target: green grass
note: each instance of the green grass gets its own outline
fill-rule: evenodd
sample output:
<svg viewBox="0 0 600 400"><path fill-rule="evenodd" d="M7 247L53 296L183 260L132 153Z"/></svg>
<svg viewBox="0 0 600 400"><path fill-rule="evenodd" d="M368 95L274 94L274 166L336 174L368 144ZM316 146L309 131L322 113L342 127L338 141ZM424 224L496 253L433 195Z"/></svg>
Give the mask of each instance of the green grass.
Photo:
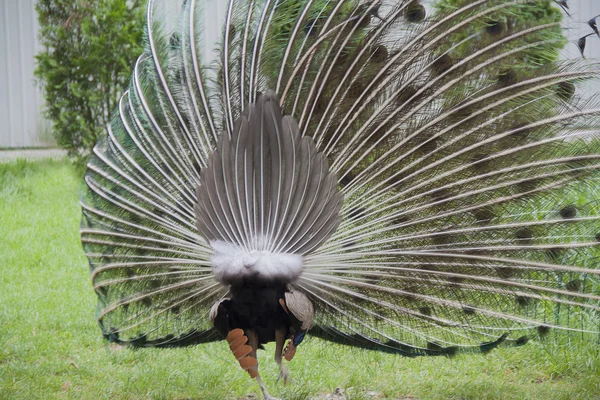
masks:
<svg viewBox="0 0 600 400"><path fill-rule="evenodd" d="M80 215L78 199L81 177L67 162L19 162L0 166L0 399L49 399L62 398L90 399L241 399L250 394L259 395L258 387L238 366L224 342L179 349L133 349L110 345L103 340L95 320L95 296L91 288L87 263L80 244L78 232ZM273 394L286 399L324 398L338 387L344 388L347 399L389 398L393 399L600 399L600 345L562 336L543 343L532 342L523 347L496 350L487 355L463 355L452 358L436 357L411 359L335 345L313 338L303 343L290 366L293 381L286 386L276 383L277 369L272 359L273 345L259 355L262 375Z"/></svg>

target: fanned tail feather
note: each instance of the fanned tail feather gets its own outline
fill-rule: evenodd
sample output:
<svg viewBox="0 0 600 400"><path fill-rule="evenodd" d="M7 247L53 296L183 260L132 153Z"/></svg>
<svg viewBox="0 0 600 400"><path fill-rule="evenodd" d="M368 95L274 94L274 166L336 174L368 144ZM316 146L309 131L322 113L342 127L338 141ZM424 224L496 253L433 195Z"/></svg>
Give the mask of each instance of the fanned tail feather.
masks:
<svg viewBox="0 0 600 400"><path fill-rule="evenodd" d="M484 351L506 344L521 345L554 329L599 335L600 272L596 264L600 242L598 175L600 167L600 102L597 96L581 96L582 83L599 81L600 67L589 60L559 61L558 50L566 43L561 28L562 12L549 1L466 0L453 7L441 0L429 11L417 1L232 0L229 4L214 83L200 49L201 3L187 0L176 32L165 32L158 12L149 4L148 47L136 64L131 83L105 139L97 145L87 171L82 236L99 299L99 319L107 338L151 345L174 343L187 337L210 338L209 307L228 293L212 272L212 239L232 243L244 249L303 256L303 268L295 285L316 305L316 335L360 346L412 355ZM260 157L258 150L269 147L269 157ZM305 159L315 160L310 167L302 164Z"/></svg>

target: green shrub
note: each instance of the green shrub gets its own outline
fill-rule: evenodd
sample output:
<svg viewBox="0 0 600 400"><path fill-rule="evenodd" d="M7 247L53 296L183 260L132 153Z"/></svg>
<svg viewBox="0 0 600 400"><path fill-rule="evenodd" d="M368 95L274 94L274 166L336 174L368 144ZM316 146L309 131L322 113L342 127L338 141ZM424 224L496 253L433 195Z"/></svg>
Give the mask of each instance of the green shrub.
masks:
<svg viewBox="0 0 600 400"><path fill-rule="evenodd" d="M85 159L110 119L110 114L116 109L120 95L128 83L135 60L142 52L145 11L145 0L38 0L36 7L40 24L40 40L44 50L36 56L38 61L35 74L44 92L46 103L46 115L53 123L54 136L60 146L68 150L70 156L80 161Z"/></svg>

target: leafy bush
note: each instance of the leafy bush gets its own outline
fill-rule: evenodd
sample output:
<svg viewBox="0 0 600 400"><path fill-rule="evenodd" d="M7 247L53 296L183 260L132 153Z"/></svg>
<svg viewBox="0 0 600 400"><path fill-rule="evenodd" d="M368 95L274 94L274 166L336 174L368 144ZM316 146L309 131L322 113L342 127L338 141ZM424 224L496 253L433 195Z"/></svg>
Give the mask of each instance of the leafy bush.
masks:
<svg viewBox="0 0 600 400"><path fill-rule="evenodd" d="M54 136L60 146L68 150L69 154L80 161L85 159L90 152L118 104L119 97L127 84L135 61L142 52L145 11L145 0L38 0L36 7L40 24L40 41L45 50L37 55L38 64L35 73L43 89L47 105L44 113L54 124Z"/></svg>

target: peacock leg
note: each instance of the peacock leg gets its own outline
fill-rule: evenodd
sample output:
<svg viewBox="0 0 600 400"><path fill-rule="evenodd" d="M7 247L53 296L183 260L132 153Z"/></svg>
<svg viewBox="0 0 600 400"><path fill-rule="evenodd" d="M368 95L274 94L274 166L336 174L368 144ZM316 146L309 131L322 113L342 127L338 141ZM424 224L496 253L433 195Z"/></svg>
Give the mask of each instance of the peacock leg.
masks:
<svg viewBox="0 0 600 400"><path fill-rule="evenodd" d="M280 370L279 374L278 381L283 378L284 384L288 384L287 383L289 377L289 373L288 369L284 366L282 362L283 356L283 349L285 344L286 336L286 331L283 329L277 329L275 333L276 342L275 357L276 362L279 366Z"/></svg>
<svg viewBox="0 0 600 400"><path fill-rule="evenodd" d="M248 343L252 349L252 350L249 356L257 360L257 350L259 343L257 334L251 330L247 330L246 334L248 338ZM254 372L256 379L263 393L265 400L279 400L271 396L270 396L258 372L258 364L251 368L248 372L253 376L253 372Z"/></svg>
<svg viewBox="0 0 600 400"><path fill-rule="evenodd" d="M264 400L280 400L277 398L273 397L269 395L263 382L262 381L260 376L257 376L256 381L257 379L258 384L259 384L264 396Z"/></svg>

